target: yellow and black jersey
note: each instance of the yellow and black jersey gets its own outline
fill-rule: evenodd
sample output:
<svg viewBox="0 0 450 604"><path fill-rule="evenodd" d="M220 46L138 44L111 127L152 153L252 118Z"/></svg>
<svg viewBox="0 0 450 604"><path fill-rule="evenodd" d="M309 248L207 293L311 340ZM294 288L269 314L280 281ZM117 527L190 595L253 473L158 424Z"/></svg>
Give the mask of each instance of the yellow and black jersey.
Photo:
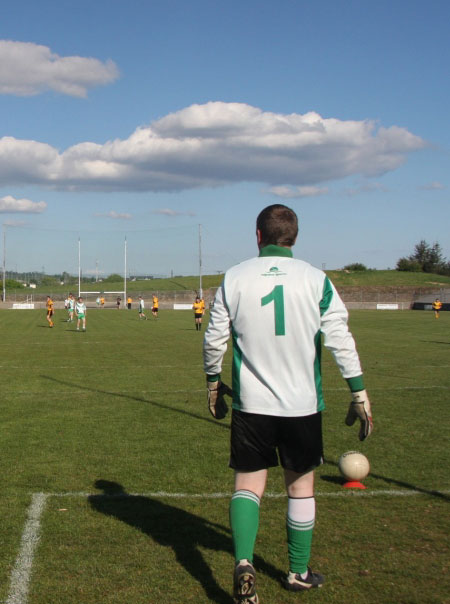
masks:
<svg viewBox="0 0 450 604"><path fill-rule="evenodd" d="M439 300L437 300L432 303L432 306L435 311L439 311L442 307L442 302Z"/></svg>
<svg viewBox="0 0 450 604"><path fill-rule="evenodd" d="M193 309L195 314L203 314L204 312L204 302L202 301L195 301L193 304Z"/></svg>
<svg viewBox="0 0 450 604"><path fill-rule="evenodd" d="M52 299L50 298L48 298L46 304L47 312L53 311L54 307L54 303Z"/></svg>

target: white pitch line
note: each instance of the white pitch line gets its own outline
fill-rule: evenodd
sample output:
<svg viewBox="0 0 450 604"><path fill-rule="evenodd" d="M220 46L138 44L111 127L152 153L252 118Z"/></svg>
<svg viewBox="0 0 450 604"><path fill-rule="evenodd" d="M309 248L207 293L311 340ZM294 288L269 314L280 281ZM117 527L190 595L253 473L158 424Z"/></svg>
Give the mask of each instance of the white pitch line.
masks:
<svg viewBox="0 0 450 604"><path fill-rule="evenodd" d="M9 594L4 604L27 604L32 567L35 553L40 537L40 521L48 498L53 497L61 498L65 497L78 498L101 497L117 498L136 497L168 498L173 499L227 499L231 497L232 492L202 493L173 493L161 491L144 493L115 493L108 494L80 492L54 493L34 493L28 511L27 518L21 540L20 550L11 574ZM398 497L429 495L436 495L440 496L450 494L450 490L432 491L427 492L415 490L387 490L363 491L316 492L314 496L323 497L373 497L377 496ZM286 498L286 493L266 493L265 496L269 498Z"/></svg>
<svg viewBox="0 0 450 604"><path fill-rule="evenodd" d="M109 493L67 492L68 493L47 493L47 497L55 497L62 498L66 497L73 498L108 497L112 498L141 497L161 498L184 499L212 499L231 498L232 492L200 493L177 493L161 491L156 492L130 493L125 492ZM337 492L325 492L315 491L315 497L334 497L363 496L367 497L384 496L400 497L426 495L450 495L450 490L410 490L404 489L356 490L347 489ZM264 497L271 498L282 498L286 497L286 493L265 493Z"/></svg>
<svg viewBox="0 0 450 604"><path fill-rule="evenodd" d="M40 520L49 494L35 493L32 497L32 501L28 509L27 518L22 536L20 548L10 579L10 589L6 604L26 604L28 597L29 586L33 561L35 552L40 536Z"/></svg>

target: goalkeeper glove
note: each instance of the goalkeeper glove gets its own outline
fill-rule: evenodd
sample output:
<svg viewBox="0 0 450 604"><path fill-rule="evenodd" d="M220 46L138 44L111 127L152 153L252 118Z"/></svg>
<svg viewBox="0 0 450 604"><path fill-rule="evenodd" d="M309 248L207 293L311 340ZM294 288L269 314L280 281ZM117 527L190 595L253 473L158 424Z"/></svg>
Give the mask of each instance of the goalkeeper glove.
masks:
<svg viewBox="0 0 450 604"><path fill-rule="evenodd" d="M371 433L373 428L371 407L366 390L356 392L352 392L352 397L353 399L350 405L345 421L346 425L351 426L355 423L356 419L360 419L360 424L359 439L362 441L366 439Z"/></svg>
<svg viewBox="0 0 450 604"><path fill-rule="evenodd" d="M215 419L224 419L228 411L228 406L224 398L225 394L232 396L232 390L225 384L219 380L220 381L211 382L207 381L207 391L208 407L211 414Z"/></svg>

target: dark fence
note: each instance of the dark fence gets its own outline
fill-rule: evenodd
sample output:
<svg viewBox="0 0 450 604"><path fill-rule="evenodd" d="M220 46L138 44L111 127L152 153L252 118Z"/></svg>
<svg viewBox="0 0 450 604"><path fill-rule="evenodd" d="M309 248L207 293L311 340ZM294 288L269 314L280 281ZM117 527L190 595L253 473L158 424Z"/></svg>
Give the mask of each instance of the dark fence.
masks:
<svg viewBox="0 0 450 604"><path fill-rule="evenodd" d="M412 306L413 311L414 310L433 310L433 308L431 303L423 302L415 302ZM443 303L443 304L440 310L443 311L450 311L450 303Z"/></svg>

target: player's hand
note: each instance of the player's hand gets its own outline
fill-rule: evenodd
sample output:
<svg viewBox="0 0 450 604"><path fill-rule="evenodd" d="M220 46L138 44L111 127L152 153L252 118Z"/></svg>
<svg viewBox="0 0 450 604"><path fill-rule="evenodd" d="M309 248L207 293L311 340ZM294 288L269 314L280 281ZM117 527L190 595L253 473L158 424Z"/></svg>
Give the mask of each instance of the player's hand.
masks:
<svg viewBox="0 0 450 604"><path fill-rule="evenodd" d="M228 412L228 406L224 397L226 394L232 397L232 390L225 384L219 380L220 381L211 382L207 381L207 391L208 407L210 412L214 418L219 420L224 419Z"/></svg>
<svg viewBox="0 0 450 604"><path fill-rule="evenodd" d="M359 440L363 441L371 434L373 427L371 408L370 402L366 390L361 391L352 393L352 397L353 399L350 405L345 421L346 425L352 426L358 418L360 422Z"/></svg>

